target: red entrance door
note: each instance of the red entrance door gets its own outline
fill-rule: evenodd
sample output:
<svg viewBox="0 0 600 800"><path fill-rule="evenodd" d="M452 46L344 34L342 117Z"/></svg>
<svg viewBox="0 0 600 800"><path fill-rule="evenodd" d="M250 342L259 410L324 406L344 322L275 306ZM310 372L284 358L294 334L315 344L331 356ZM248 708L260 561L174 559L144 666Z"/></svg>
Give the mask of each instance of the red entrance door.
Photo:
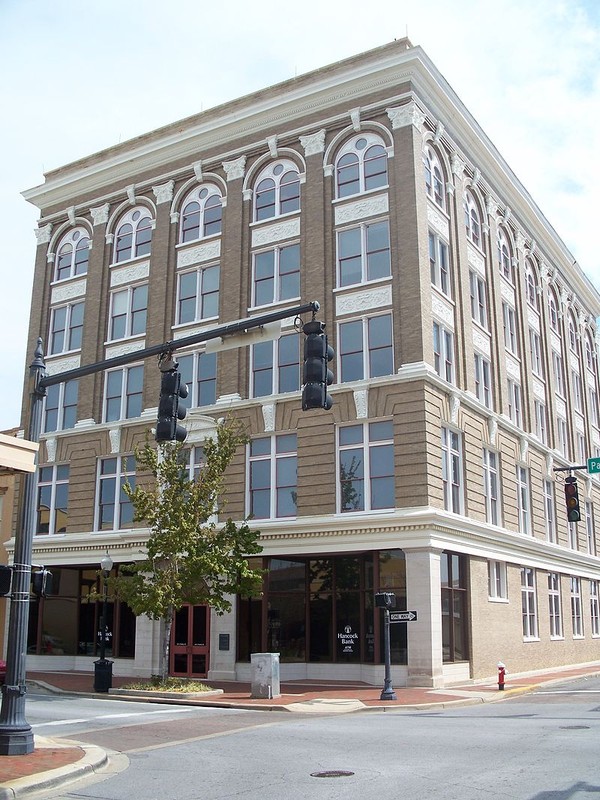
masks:
<svg viewBox="0 0 600 800"><path fill-rule="evenodd" d="M209 633L210 607L203 605L192 606L186 605L176 612L172 628L170 667L170 675L184 677L207 677L209 665Z"/></svg>

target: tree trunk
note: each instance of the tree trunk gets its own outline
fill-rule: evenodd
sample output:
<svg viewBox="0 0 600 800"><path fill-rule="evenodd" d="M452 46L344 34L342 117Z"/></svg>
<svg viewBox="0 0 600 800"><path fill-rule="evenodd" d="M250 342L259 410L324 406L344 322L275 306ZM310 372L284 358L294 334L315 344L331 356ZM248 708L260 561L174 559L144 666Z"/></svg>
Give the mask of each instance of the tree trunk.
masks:
<svg viewBox="0 0 600 800"><path fill-rule="evenodd" d="M168 678L169 674L170 648L170 642L173 617L173 608L169 607L168 615L164 620L164 633L160 671L161 680L164 681Z"/></svg>

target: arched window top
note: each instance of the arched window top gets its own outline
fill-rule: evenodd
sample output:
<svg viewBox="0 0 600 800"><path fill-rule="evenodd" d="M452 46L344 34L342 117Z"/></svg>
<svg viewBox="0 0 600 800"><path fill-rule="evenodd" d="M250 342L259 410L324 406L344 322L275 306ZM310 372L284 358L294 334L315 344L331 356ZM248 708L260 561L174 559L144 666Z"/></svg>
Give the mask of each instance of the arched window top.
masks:
<svg viewBox="0 0 600 800"><path fill-rule="evenodd" d="M549 316L550 326L553 331L558 334L559 332L559 318L558 307L559 309L557 298L553 290L551 288L549 291Z"/></svg>
<svg viewBox="0 0 600 800"><path fill-rule="evenodd" d="M148 209L143 206L136 206L122 216L116 226L114 249L113 263L118 263L149 254L151 249L151 242L153 226L153 221Z"/></svg>
<svg viewBox="0 0 600 800"><path fill-rule="evenodd" d="M465 225L467 237L471 242L479 248L482 248L481 225L481 218L478 206L474 198L468 190L465 195L465 202L464 206L465 214Z"/></svg>
<svg viewBox="0 0 600 800"><path fill-rule="evenodd" d="M61 238L57 248L55 260L54 280L59 281L87 273L88 265L90 242L87 230L81 226L73 229Z"/></svg>
<svg viewBox="0 0 600 800"><path fill-rule="evenodd" d="M497 257L500 274L508 281L512 284L514 284L514 273L512 261L512 252L508 237L503 229L501 227L498 231L497 246Z"/></svg>
<svg viewBox="0 0 600 800"><path fill-rule="evenodd" d="M297 165L289 159L282 159L267 165L257 176L254 187L254 220L259 221L300 210L300 177Z"/></svg>
<svg viewBox="0 0 600 800"><path fill-rule="evenodd" d="M183 243L200 239L221 233L222 225L222 196L219 188L215 184L205 183L196 187L186 196L181 205L180 228L179 242Z"/></svg>
<svg viewBox="0 0 600 800"><path fill-rule="evenodd" d="M446 209L446 196L444 175L440 159L434 149L430 146L426 146L423 153L423 158L425 178L425 182L427 194L438 206L444 210Z"/></svg>
<svg viewBox="0 0 600 800"><path fill-rule="evenodd" d="M538 281L535 267L529 262L526 263L526 296L528 305L537 312L539 311Z"/></svg>
<svg viewBox="0 0 600 800"><path fill-rule="evenodd" d="M339 149L335 163L336 185L336 197L341 198L361 193L388 185L387 161L388 157L384 143L380 136L371 132L364 132L350 139Z"/></svg>

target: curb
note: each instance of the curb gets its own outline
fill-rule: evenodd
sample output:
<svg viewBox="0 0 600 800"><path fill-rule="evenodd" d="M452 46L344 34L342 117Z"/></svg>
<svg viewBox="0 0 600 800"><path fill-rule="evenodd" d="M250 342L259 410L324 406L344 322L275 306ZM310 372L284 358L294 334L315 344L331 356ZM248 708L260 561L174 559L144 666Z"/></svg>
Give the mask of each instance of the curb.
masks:
<svg viewBox="0 0 600 800"><path fill-rule="evenodd" d="M64 786L89 775L93 774L108 763L108 755L103 749L95 745L91 745L69 740L60 740L64 743L84 750L84 757L72 764L13 780L10 786L0 784L0 800L14 800L42 790Z"/></svg>

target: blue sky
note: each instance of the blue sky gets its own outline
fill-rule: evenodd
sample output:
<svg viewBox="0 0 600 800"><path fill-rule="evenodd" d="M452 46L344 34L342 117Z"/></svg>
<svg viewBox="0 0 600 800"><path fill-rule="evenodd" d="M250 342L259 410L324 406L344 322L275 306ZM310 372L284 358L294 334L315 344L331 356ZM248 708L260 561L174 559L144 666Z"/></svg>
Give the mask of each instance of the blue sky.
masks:
<svg viewBox="0 0 600 800"><path fill-rule="evenodd" d="M104 0L96 4L62 0L0 0L0 99L3 121L0 127L0 219L4 256L0 266L4 287L0 302L0 331L6 348L0 363L0 430L18 425L35 247L36 209L25 202L19 192L43 182L43 172L204 109L406 35L427 52L499 150L596 286L600 289L600 260L594 234L597 188L600 184L600 8L598 0L504 0L501 4L487 0L383 0L369 5L355 0L305 0L289 12L273 0L223 0L219 3L179 0L169 3L152 0Z"/></svg>

